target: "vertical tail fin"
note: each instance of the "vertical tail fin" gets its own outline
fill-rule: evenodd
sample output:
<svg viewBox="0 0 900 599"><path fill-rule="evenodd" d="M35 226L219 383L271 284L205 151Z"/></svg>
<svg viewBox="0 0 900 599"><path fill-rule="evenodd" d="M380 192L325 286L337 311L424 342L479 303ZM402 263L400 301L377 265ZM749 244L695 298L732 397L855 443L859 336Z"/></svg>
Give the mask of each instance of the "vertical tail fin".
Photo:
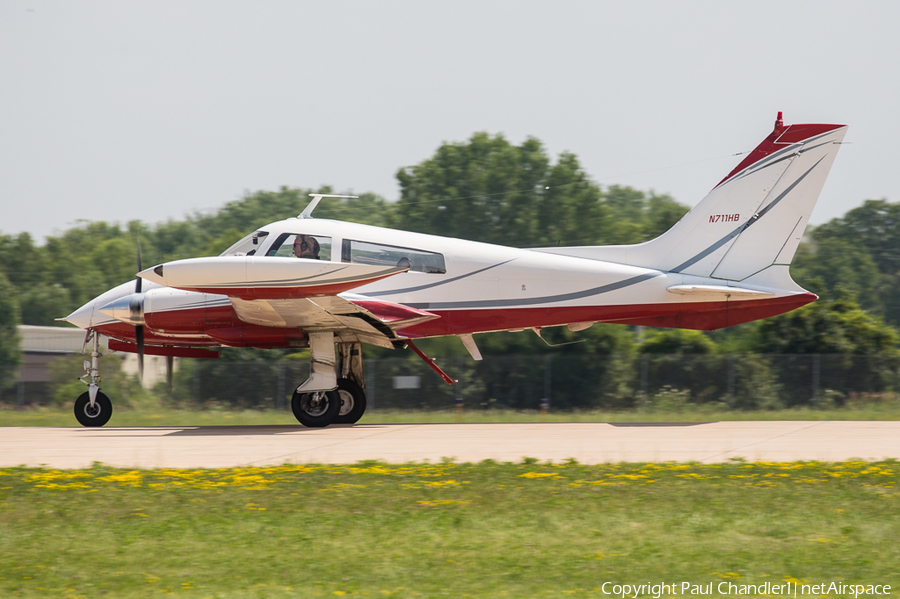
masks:
<svg viewBox="0 0 900 599"><path fill-rule="evenodd" d="M792 259L847 128L836 124L799 124L784 126L779 112L773 132L761 143L699 203L668 231L656 239L638 245L583 248L562 248L556 252L692 275L730 280L743 280L774 264L788 265Z"/></svg>
<svg viewBox="0 0 900 599"><path fill-rule="evenodd" d="M774 131L669 233L677 234L676 227L683 224L686 233L678 247L673 248L665 264L671 271L731 280L742 280L773 264L787 265L791 262L847 129L843 125L815 124L782 126L779 117Z"/></svg>

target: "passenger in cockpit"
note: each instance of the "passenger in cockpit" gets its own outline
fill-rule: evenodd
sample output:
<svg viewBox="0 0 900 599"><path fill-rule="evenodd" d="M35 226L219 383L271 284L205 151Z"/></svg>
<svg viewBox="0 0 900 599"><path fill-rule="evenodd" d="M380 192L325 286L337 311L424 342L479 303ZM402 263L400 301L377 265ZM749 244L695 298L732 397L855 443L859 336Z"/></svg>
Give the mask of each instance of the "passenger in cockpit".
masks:
<svg viewBox="0 0 900 599"><path fill-rule="evenodd" d="M293 252L296 257L301 258L314 259L319 260L320 244L314 237L300 234L297 234L293 243Z"/></svg>

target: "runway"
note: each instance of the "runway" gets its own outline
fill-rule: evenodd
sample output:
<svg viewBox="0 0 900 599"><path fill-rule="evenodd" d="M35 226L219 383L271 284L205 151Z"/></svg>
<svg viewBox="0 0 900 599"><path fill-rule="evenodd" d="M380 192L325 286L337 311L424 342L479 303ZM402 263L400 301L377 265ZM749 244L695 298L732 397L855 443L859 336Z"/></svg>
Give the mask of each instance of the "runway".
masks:
<svg viewBox="0 0 900 599"><path fill-rule="evenodd" d="M584 464L627 462L687 462L716 463L739 457L749 461L792 461L799 460L842 461L854 458L869 460L900 457L900 422L793 422L630 423L447 424L338 425L319 430L293 426L137 427L77 428L0 428L0 467L29 466L68 469L89 467L95 462L123 468L211 468L309 463L345 464L375 459L391 463L434 461L450 458L462 463L488 460L520 462L525 456L558 463L573 458Z"/></svg>

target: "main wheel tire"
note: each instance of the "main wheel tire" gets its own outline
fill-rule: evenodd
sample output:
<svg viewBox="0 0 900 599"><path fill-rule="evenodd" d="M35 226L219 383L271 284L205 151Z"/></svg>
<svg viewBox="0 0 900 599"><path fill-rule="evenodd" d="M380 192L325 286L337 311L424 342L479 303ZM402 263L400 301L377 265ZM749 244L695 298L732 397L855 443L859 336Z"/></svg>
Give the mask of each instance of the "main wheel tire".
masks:
<svg viewBox="0 0 900 599"><path fill-rule="evenodd" d="M366 398L365 393L359 385L350 379L343 378L338 380L338 387L337 391L340 397L341 403L340 411L335 423L350 424L356 423L362 416L366 409Z"/></svg>
<svg viewBox="0 0 900 599"><path fill-rule="evenodd" d="M74 414L77 420L82 426L89 427L100 427L106 424L110 420L112 413L112 404L109 398L103 393L98 391L93 409L90 403L90 397L89 392L85 392L76 399L74 406Z"/></svg>
<svg viewBox="0 0 900 599"><path fill-rule="evenodd" d="M302 393L295 391L293 395L291 404L293 413L300 423L308 427L326 427L334 422L339 413L341 402L337 391Z"/></svg>

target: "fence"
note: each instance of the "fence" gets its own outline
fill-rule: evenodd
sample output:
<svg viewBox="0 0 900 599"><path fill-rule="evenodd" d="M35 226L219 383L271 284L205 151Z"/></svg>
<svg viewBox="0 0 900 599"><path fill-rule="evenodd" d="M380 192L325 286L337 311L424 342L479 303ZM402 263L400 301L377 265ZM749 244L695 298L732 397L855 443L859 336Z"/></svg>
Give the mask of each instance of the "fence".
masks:
<svg viewBox="0 0 900 599"><path fill-rule="evenodd" d="M717 403L733 409L757 409L840 404L855 395L900 392L900 359L892 355L678 355L576 355L563 353L543 356L494 356L477 363L461 356L439 360L440 366L459 383L448 386L421 361L404 359L367 360L365 366L369 409L420 410L450 409L461 404L467 409L497 409L536 410L546 401L553 410L623 409L656 403ZM200 403L214 402L236 406L286 409L293 389L309 375L306 362L194 362L177 374L175 391L182 400Z"/></svg>
<svg viewBox="0 0 900 599"><path fill-rule="evenodd" d="M466 409L538 410L545 401L553 411L604 409L624 409L645 406L670 407L677 403L716 404L733 409L759 409L800 406L827 406L839 404L856 395L900 392L900 358L893 355L757 355L685 355L681 354L589 355L560 353L544 355L492 356L478 363L465 356L440 359L438 364L459 383L448 386L418 359L396 358L365 361L368 410L446 410L462 404ZM308 362L296 360L228 362L186 359L175 374L173 400L185 405L288 409L292 390L308 376ZM54 396L53 383L15 385L4 390L0 398L6 405L45 404ZM108 392L124 401L124 378L104 376ZM76 384L72 394L83 390ZM103 366L113 367L111 360Z"/></svg>

